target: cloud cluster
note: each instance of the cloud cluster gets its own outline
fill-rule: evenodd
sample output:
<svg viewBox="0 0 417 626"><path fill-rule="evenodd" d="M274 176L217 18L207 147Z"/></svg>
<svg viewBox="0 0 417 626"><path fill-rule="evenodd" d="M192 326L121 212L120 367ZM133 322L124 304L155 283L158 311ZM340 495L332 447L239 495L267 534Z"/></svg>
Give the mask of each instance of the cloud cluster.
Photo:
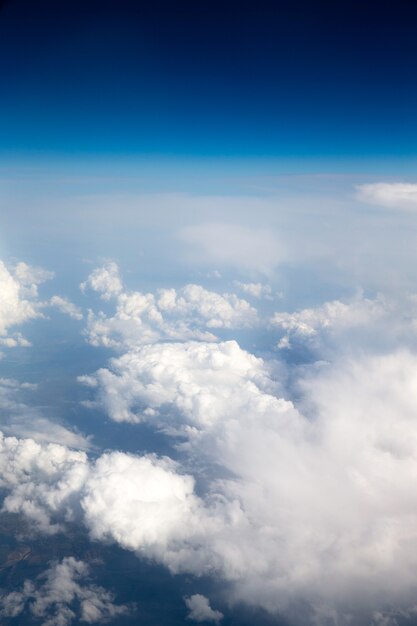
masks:
<svg viewBox="0 0 417 626"><path fill-rule="evenodd" d="M18 346L28 347L31 343L18 331L12 331L12 328L34 319L44 317L44 308L50 306L54 307L77 320L81 320L83 316L80 310L66 298L55 295L48 301L41 301L38 286L53 277L53 273L44 269L30 266L24 262L20 262L14 267L8 268L4 262L0 260L0 288L2 296L0 302L0 345L10 348Z"/></svg>
<svg viewBox="0 0 417 626"><path fill-rule="evenodd" d="M97 314L89 310L87 332L88 341L94 346L103 345L109 347L123 347L157 342L163 340L184 340L193 339L211 341L216 339L215 333L216 329L245 328L255 324L257 320L257 312L249 303L233 294L220 294L209 291L198 285L190 284L180 289L159 289L156 294L124 291L116 264L111 263L104 267L96 269L82 285L83 291L88 287L99 293L104 300L115 299L116 307L114 315L108 316L101 312Z"/></svg>
<svg viewBox="0 0 417 626"><path fill-rule="evenodd" d="M184 427L189 431L193 429L208 428L223 420L226 406L230 415L241 415L242 421L249 412L256 419L269 412L272 416L291 409L292 404L272 395L279 390L278 383L274 381L265 362L239 347L236 341L228 341L215 344L202 342L166 343L144 346L128 352L110 361L110 369L102 368L93 375L79 377L80 382L98 389L101 402L112 420L134 422L147 421L162 425L171 432Z"/></svg>
<svg viewBox="0 0 417 626"><path fill-rule="evenodd" d="M248 303L228 294L219 295L195 285L148 294L125 291L115 263L94 271L84 284L117 308L113 316L90 313L86 328L91 344L117 347L119 354L104 367L80 380L91 387L95 399L115 422L144 422L168 435L176 448L177 462L150 454L141 456L110 451L93 458L67 447L4 436L0 439L0 485L5 491L4 510L24 514L41 533L59 532L69 520L80 520L96 541L111 541L167 566L171 572L215 576L226 582L229 602L242 601L290 616L294 623L344 624L394 624L410 616L417 587L417 502L414 485L417 474L417 358L413 343L407 340L416 333L416 295L366 298L361 295L348 301L333 300L315 308L273 315L272 327L282 332L281 348L297 342L315 344L318 360L294 369L296 379L291 381L292 400L285 385L286 366L250 353L234 341L213 341L212 329L251 325L258 316ZM221 615L198 593L186 600L193 621L220 621ZM375 334L380 336L375 350L371 336Z"/></svg>
<svg viewBox="0 0 417 626"><path fill-rule="evenodd" d="M34 527L45 533L54 533L62 528L61 521L74 519L79 500L79 494L87 478L89 469L87 457L84 452L71 450L64 446L56 444L40 444L31 439L19 439L15 437L5 437L1 433L0 438L0 487L7 491L3 504L3 510L10 512L23 514L33 522Z"/></svg>
<svg viewBox="0 0 417 626"><path fill-rule="evenodd" d="M21 514L31 521L34 529L45 534L56 533L63 529L66 522L77 520L85 524L94 539L114 540L124 547L142 552L165 562L168 558L164 551L172 552L172 558L182 561L181 546L189 537L201 532L200 524L207 515L204 504L194 492L194 478L181 472L181 468L168 458L159 458L153 455L137 456L119 452L106 453L91 461L84 452L71 450L67 447L55 444L40 444L30 439L19 439L15 437L6 437L0 434L0 487L6 493L2 507L4 511Z"/></svg>
<svg viewBox="0 0 417 626"><path fill-rule="evenodd" d="M4 618L30 615L37 620L42 620L43 626L68 626L76 619L89 624L110 622L115 618L129 612L129 606L114 604L114 595L102 587L84 581L89 575L89 568L86 563L71 557L66 557L60 562L53 563L35 582L26 579L20 591L0 594L0 615Z"/></svg>
<svg viewBox="0 0 417 626"><path fill-rule="evenodd" d="M405 293L390 295L377 294L374 298L366 298L360 293L347 301L335 300L326 302L314 308L303 309L293 312L278 312L273 315L270 322L273 328L278 330L280 334L278 348L292 349L301 346L310 348L320 358L340 359L342 353L355 352L361 348L373 352L388 352L401 347L416 347L417 333L417 295L413 293Z"/></svg>
<svg viewBox="0 0 417 626"><path fill-rule="evenodd" d="M369 616L371 608L407 602L417 590L417 532L417 503L414 496L414 477L417 473L417 439L415 435L417 408L417 358L409 351L400 351L384 356L363 356L311 368L300 383L300 411L281 396L268 364L241 349L235 342L210 344L161 344L135 349L112 361L111 369L101 370L88 382L96 384L102 403L113 419L135 421L146 419L174 436L179 434L187 440L179 446L192 468L192 458L204 459L208 466L222 470L210 476L205 473L206 487L198 503L194 499L185 528L186 535L165 544L162 552L151 551L173 571L216 572L231 584L230 597L259 605L271 611L291 611L302 599L317 618L335 607L355 624L355 610ZM134 536L131 528L126 536Z"/></svg>
<svg viewBox="0 0 417 626"><path fill-rule="evenodd" d="M292 313L284 312L276 312L271 320L272 325L280 329L283 333L278 344L279 348L290 348L292 342L306 342L313 343L325 333L338 333L360 327L369 327L388 315L391 311L390 303L380 295L374 299L370 299L359 296L348 302L337 300L326 302L318 307L304 309Z"/></svg>

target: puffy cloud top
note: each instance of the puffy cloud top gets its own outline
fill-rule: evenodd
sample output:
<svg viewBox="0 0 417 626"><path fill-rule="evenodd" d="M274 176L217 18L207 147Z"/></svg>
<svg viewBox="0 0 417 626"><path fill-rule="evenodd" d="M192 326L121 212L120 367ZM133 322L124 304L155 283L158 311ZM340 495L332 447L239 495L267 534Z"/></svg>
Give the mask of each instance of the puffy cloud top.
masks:
<svg viewBox="0 0 417 626"><path fill-rule="evenodd" d="M249 303L233 294L220 294L209 291L198 285L190 284L178 290L172 289L160 289L155 294L123 291L120 281L117 266L113 265L95 270L83 285L101 293L104 299L116 298L116 310L114 315L109 317L101 312L96 314L90 311L88 319L87 336L90 343L94 345L103 345L113 347L125 347L156 342L162 340L215 340L214 330L225 328L249 327L257 322L257 312Z"/></svg>

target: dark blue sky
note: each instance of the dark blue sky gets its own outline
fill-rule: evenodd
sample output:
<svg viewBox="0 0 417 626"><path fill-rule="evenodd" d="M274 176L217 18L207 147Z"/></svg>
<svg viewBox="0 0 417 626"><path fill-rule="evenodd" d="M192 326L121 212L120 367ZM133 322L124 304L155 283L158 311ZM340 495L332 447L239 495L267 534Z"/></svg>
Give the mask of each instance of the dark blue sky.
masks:
<svg viewBox="0 0 417 626"><path fill-rule="evenodd" d="M44 153L134 155L285 156L410 156L416 154L417 136L417 5L411 2L385 1L374 2L292 1L230 3L213 1L147 2L120 0L5 0L0 11L0 149L3 156Z"/></svg>

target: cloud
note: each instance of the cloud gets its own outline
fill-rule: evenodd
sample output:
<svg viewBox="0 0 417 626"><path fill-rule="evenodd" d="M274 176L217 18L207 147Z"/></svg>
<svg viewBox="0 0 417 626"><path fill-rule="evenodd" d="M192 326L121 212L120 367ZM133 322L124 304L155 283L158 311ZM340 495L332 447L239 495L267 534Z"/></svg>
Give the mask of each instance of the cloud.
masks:
<svg viewBox="0 0 417 626"><path fill-rule="evenodd" d="M348 302L337 300L326 302L319 307L303 309L292 313L282 312L275 313L271 320L272 325L284 332L277 346L281 348L290 348L293 341L314 343L321 338L324 333L334 333L361 327L365 328L380 321L390 315L393 307L381 294L374 299L367 299L360 295Z"/></svg>
<svg viewBox="0 0 417 626"><path fill-rule="evenodd" d="M413 211L417 210L417 184L409 183L389 183L382 182L376 183L360 185L356 187L357 191L357 197L360 201L388 208L398 209L408 211Z"/></svg>
<svg viewBox="0 0 417 626"><path fill-rule="evenodd" d="M55 533L62 528L61 521L65 518L69 520L75 517L73 502L74 498L79 501L79 493L85 482L88 472L87 456L84 452L71 450L62 445L37 443L32 439L19 439L15 437L5 437L1 432L0 437L0 486L8 492L3 503L3 510L24 515L32 521L35 528L44 533Z"/></svg>
<svg viewBox="0 0 417 626"><path fill-rule="evenodd" d="M115 262L108 262L106 266L95 269L89 276L85 282L81 283L80 287L83 292L88 288L101 294L101 298L104 300L109 300L118 295L122 290L122 284L119 272L119 268Z"/></svg>
<svg viewBox="0 0 417 626"><path fill-rule="evenodd" d="M54 295L49 302L50 306L52 306L56 308L63 313L76 320L83 320L83 315L80 309L69 300L66 298L60 296Z"/></svg>
<svg viewBox="0 0 417 626"><path fill-rule="evenodd" d="M219 611L211 608L208 598L200 594L196 594L185 598L185 603L189 611L187 618L196 622L210 622L219 623L223 617L223 614Z"/></svg>
<svg viewBox="0 0 417 626"><path fill-rule="evenodd" d="M89 575L89 567L85 562L78 560L73 557L66 557L60 562L52 563L48 570L38 577L35 582L29 580L25 581L20 591L14 591L7 594L3 592L0 596L0 615L6 618L30 614L34 618L42 621L43 626L68 626L75 620L90 623L107 623L119 616L127 614L129 610L128 606L114 604L114 595L102 587L84 581Z"/></svg>
<svg viewBox="0 0 417 626"><path fill-rule="evenodd" d="M92 387L98 387L101 402L112 420L134 422L147 421L162 424L172 430L184 428L184 424L197 428L207 428L224 418L225 406L231 414L245 414L249 407L255 414L269 411L272 415L289 409L293 404L271 395L280 388L273 380L264 361L241 349L235 340L216 344L200 342L174 343L159 344L142 347L111 360L109 369L102 368L93 375L80 377L80 381Z"/></svg>
<svg viewBox="0 0 417 626"><path fill-rule="evenodd" d="M189 536L195 534L199 521L200 501L194 493L194 481L191 476L178 474L179 467L171 460L150 455L139 457L118 452L102 455L93 466L87 479L81 504L85 514L85 521L94 539L106 540L111 539L126 548L152 556L163 562L168 560L169 549L181 551L181 542L186 543Z"/></svg>
<svg viewBox="0 0 417 626"><path fill-rule="evenodd" d="M264 298L269 299L273 299L271 286L260 283L244 283L239 281L235 281L235 285L242 291L251 297L259 299Z"/></svg>
<svg viewBox="0 0 417 626"><path fill-rule="evenodd" d="M283 245L271 231L254 227L253 228L237 224L217 223L207 223L183 228L180 233L181 239L189 245L192 251L192 258L199 263L214 264L221 267L225 266L236 268L240 271L254 271L264 274L268 274L286 259L286 254Z"/></svg>
<svg viewBox="0 0 417 626"><path fill-rule="evenodd" d="M242 350L234 341L216 344L193 343L149 345L112 360L112 370L100 370L93 378L105 408L114 419L146 420L175 437L186 438L178 447L184 464L203 477L205 486L197 501L190 490L188 522L177 535L171 526L164 547L154 545L151 554L175 572L212 573L228 581L230 600L250 602L269 611L292 614L301 601L309 608L308 623L332 613L350 615L351 623L358 623L378 607L408 603L417 590L416 563L417 545L414 476L417 471L417 441L415 434L417 358L407 350L376 356L359 355L301 370L299 410L283 397L269 364ZM112 537L129 537L134 550L133 528ZM109 519L115 516L104 509L113 505L105 500L102 513ZM125 508L125 519L132 518Z"/></svg>
<svg viewBox="0 0 417 626"><path fill-rule="evenodd" d="M114 292L113 283L107 292L108 282L99 280L98 276L108 276L108 269L103 268L94 271L84 284L101 293L104 299L115 298L116 310L114 316L107 316L103 312L95 313L90 309L86 332L89 342L94 346L120 347L150 343L162 340L185 340L189 339L216 340L214 332L219 329L244 328L257 324L257 312L249 303L233 294L219 294L205 289L198 285L190 284L180 289L159 289L156 294L124 291L118 277L118 289ZM117 266L112 263L112 272L116 272L119 278Z"/></svg>
<svg viewBox="0 0 417 626"><path fill-rule="evenodd" d="M19 263L13 270L9 270L4 263L0 260L0 287L2 296L0 302L0 344L7 347L24 346L30 345L28 341L18 332L10 334L10 328L36 318L42 316L42 304L38 299L38 285L44 281L52 277L51 273L38 268L33 268L23 263Z"/></svg>

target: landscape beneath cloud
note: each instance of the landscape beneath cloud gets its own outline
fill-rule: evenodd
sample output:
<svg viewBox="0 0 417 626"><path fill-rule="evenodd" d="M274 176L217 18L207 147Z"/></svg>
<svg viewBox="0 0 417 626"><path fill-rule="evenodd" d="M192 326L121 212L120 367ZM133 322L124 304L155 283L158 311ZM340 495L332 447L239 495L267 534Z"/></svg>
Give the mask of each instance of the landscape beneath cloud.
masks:
<svg viewBox="0 0 417 626"><path fill-rule="evenodd" d="M344 626L400 626L417 622L417 552L417 184L391 180L355 181L353 175L323 178L312 175L286 181L248 193L158 193L58 194L47 200L28 184L22 195L33 192L36 220L19 197L10 215L4 209L13 199L2 196L4 251L0 265L0 405L1 419L0 612L2 623L53 626L87 623L174 625L188 623Z"/></svg>

